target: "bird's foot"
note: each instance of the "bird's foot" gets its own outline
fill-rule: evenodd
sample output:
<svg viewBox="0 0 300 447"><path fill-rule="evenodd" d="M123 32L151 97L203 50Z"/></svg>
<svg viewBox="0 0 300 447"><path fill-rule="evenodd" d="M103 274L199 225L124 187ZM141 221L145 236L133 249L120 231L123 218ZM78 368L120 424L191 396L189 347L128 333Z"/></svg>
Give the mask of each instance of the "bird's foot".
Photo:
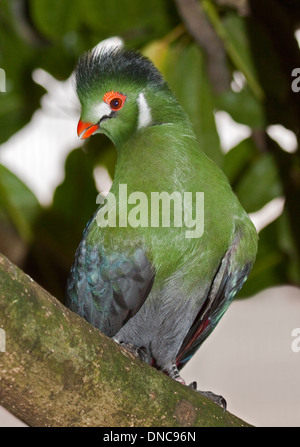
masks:
<svg viewBox="0 0 300 447"><path fill-rule="evenodd" d="M226 411L227 404L225 399L221 396L217 395L210 391L201 391L197 389L197 384L195 381L188 385L188 386L193 389L193 390L206 397L213 401L215 403L222 407L224 412ZM172 364L172 366L168 369L164 371L169 377L179 382L184 385L186 385L186 384L183 378L181 377L177 367L176 364Z"/></svg>
<svg viewBox="0 0 300 447"><path fill-rule="evenodd" d="M115 342L123 347L132 354L136 357L143 361L147 363L149 363L149 356L147 351L146 348L142 347L138 347L130 343L121 342L114 338L113 339Z"/></svg>
<svg viewBox="0 0 300 447"><path fill-rule="evenodd" d="M200 394L208 398L223 408L223 412L225 412L227 407L227 403L225 399L222 396L214 394L213 392L209 391L201 391L197 389L197 383L195 382L193 382L188 386Z"/></svg>

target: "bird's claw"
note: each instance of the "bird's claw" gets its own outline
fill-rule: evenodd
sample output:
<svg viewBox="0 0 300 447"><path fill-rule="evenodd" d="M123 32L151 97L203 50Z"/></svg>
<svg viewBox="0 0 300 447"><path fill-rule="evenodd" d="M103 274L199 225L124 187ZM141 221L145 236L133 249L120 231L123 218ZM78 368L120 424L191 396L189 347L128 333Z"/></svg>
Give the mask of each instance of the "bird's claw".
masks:
<svg viewBox="0 0 300 447"><path fill-rule="evenodd" d="M223 396L217 395L210 391L201 391L197 389L197 384L195 381L188 385L188 386L200 394L208 398L221 407L222 407L223 411L224 412L225 412L227 407L227 403Z"/></svg>
<svg viewBox="0 0 300 447"><path fill-rule="evenodd" d="M118 340L114 339L115 342L123 347L137 358L147 363L149 363L149 357L147 352L145 348L141 347L138 347L130 343L119 342Z"/></svg>

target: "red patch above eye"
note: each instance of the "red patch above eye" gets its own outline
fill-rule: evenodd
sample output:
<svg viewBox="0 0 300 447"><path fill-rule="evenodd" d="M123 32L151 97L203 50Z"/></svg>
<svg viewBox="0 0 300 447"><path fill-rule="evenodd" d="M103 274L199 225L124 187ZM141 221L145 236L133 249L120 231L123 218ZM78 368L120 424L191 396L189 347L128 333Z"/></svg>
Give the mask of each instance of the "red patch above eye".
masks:
<svg viewBox="0 0 300 447"><path fill-rule="evenodd" d="M104 103L105 101L110 107L113 111L115 111L120 110L123 106L125 102L126 98L126 96L120 93L112 91L108 92L103 96Z"/></svg>

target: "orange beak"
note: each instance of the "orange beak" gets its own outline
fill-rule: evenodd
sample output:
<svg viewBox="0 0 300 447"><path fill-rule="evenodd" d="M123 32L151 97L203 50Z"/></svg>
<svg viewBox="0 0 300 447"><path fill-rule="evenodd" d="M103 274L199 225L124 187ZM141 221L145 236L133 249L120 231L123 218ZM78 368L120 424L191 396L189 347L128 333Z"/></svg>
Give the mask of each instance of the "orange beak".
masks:
<svg viewBox="0 0 300 447"><path fill-rule="evenodd" d="M99 124L87 123L80 120L79 120L77 128L77 133L79 138L81 139L85 139L89 137L96 131L99 129Z"/></svg>

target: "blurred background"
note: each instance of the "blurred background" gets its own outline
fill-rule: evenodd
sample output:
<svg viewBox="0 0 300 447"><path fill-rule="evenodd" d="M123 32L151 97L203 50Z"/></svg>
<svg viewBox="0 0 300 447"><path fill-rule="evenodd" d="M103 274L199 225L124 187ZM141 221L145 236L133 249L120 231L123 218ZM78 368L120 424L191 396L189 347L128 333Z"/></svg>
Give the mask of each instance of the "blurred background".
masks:
<svg viewBox="0 0 300 447"><path fill-rule="evenodd" d="M259 231L259 248L256 263L246 284L214 332L183 372L185 380L197 380L199 389L208 389L224 395L228 402L228 410L256 426L300 426L300 354L292 332L300 326L300 133L300 5L298 0L153 0L50 0L0 0L0 153L0 251L60 300L64 301L66 279L85 225L95 211L97 192L107 191L113 178L116 155L114 147L104 136L98 135L83 143L77 139L76 128L80 112L72 80L72 72L79 56L102 40L117 35L123 38L127 47L137 49L150 58L162 72L190 117L202 148L226 173L236 194ZM0 426L24 424L0 408Z"/></svg>

